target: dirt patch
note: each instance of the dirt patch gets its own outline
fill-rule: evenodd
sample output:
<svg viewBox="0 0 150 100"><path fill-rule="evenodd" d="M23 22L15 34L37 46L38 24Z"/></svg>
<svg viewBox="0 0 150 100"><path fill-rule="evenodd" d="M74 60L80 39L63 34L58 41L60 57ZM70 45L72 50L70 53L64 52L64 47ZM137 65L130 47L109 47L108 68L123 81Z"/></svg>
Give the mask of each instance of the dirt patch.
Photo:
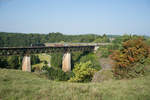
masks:
<svg viewBox="0 0 150 100"><path fill-rule="evenodd" d="M100 58L99 60L100 66L101 64L102 69L112 69L114 61L112 59L108 58Z"/></svg>

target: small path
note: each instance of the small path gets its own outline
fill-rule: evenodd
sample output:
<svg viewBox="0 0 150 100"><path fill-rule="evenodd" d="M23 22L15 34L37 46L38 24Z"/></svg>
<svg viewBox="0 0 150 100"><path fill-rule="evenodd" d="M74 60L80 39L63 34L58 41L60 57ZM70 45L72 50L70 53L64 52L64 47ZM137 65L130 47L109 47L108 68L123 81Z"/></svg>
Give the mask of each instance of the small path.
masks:
<svg viewBox="0 0 150 100"><path fill-rule="evenodd" d="M109 58L100 58L99 61L102 68L103 69L112 69L113 65L113 60Z"/></svg>

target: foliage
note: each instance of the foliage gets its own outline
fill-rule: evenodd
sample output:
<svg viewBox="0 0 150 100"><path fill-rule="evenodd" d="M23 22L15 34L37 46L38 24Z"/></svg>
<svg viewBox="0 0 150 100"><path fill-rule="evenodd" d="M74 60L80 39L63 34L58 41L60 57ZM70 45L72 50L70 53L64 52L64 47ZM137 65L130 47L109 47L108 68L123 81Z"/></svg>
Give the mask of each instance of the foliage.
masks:
<svg viewBox="0 0 150 100"><path fill-rule="evenodd" d="M101 68L100 65L98 61L98 58L95 53L89 53L83 56L79 59L79 64L80 62L84 63L88 61L90 61L92 65L92 67L98 70L102 69Z"/></svg>
<svg viewBox="0 0 150 100"><path fill-rule="evenodd" d="M63 54L61 53L53 53L52 55L51 53L51 57L50 61L51 59L50 63L51 61L51 66L54 67L61 68L62 64L62 58Z"/></svg>
<svg viewBox="0 0 150 100"><path fill-rule="evenodd" d="M90 34L80 35L65 35L61 33L58 32L54 33L54 32L47 34L38 34L32 33L28 34L18 33L14 33L0 32L0 47L11 47L26 46L30 46L32 44L43 43L47 43L47 42L51 43L64 41L62 42L79 42L77 43L82 42L92 42L96 39L99 38L99 35Z"/></svg>
<svg viewBox="0 0 150 100"><path fill-rule="evenodd" d="M73 74L72 72L66 72L66 73L61 70L63 69L57 68L56 68L44 66L42 69L45 73L48 78L48 79L52 80L61 81L66 81L70 79L71 76L72 78Z"/></svg>
<svg viewBox="0 0 150 100"><path fill-rule="evenodd" d="M78 64L76 64L74 70L73 68L73 73L76 75L69 80L71 82L87 82L91 81L93 76L96 71L96 69L94 69L92 64L89 60L88 62L82 63L82 62Z"/></svg>
<svg viewBox="0 0 150 100"><path fill-rule="evenodd" d="M112 42L112 50L119 50L123 49L122 43L129 40L134 39L143 38L144 40L144 37L135 35L133 35L129 34L131 35L125 34L122 36L116 37Z"/></svg>
<svg viewBox="0 0 150 100"><path fill-rule="evenodd" d="M32 65L40 63L40 60L38 55L31 55L31 63Z"/></svg>
<svg viewBox="0 0 150 100"><path fill-rule="evenodd" d="M110 42L109 38L104 34L103 36L99 36L98 38L93 41L93 42L97 43L101 43Z"/></svg>
<svg viewBox="0 0 150 100"><path fill-rule="evenodd" d="M2 68L15 69L21 69L22 61L22 56L8 56L10 57L5 58L7 57L0 57L0 67Z"/></svg>
<svg viewBox="0 0 150 100"><path fill-rule="evenodd" d="M9 56L7 60L8 64L8 67L7 68L15 69L19 69L19 66L21 69L21 60L19 56L10 56L10 58Z"/></svg>
<svg viewBox="0 0 150 100"><path fill-rule="evenodd" d="M131 39L124 42L123 43L122 45L123 49L119 50L115 50L111 56L112 59L115 60L115 65L113 69L114 75L118 78L133 78L139 75L143 75L145 71L144 68L144 64L149 57L150 51L149 53L149 48L142 38L138 38L134 39Z"/></svg>
<svg viewBox="0 0 150 100"><path fill-rule="evenodd" d="M102 46L98 49L98 53L100 53L100 57L107 58L112 52L111 53L112 49L112 45L108 46Z"/></svg>
<svg viewBox="0 0 150 100"><path fill-rule="evenodd" d="M1 56L0 59L0 68L6 68L8 65L7 59L6 58Z"/></svg>
<svg viewBox="0 0 150 100"><path fill-rule="evenodd" d="M98 51L100 51L101 57L104 57L105 58L112 54L112 50L119 50L123 49L122 42L124 42L131 39L136 39L142 36L132 35L128 35L126 34L122 36L118 36L114 38L111 45L105 46L101 46ZM105 38L109 39L109 38L105 36ZM113 36L109 37L112 38L112 37ZM108 40L107 42L109 42Z"/></svg>
<svg viewBox="0 0 150 100"><path fill-rule="evenodd" d="M39 54L37 55L40 62L36 62L36 64L32 64L32 70L36 72L41 72L42 67L48 65L46 66L50 66L50 56L47 54ZM31 58L32 60L32 57Z"/></svg>

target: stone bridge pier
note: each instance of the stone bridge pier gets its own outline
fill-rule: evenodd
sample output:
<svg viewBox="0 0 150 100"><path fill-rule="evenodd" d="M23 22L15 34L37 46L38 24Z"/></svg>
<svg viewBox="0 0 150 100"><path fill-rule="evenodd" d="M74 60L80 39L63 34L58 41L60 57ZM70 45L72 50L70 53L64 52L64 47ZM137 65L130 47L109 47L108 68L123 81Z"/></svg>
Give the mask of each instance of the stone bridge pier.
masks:
<svg viewBox="0 0 150 100"><path fill-rule="evenodd" d="M29 55L25 55L22 62L22 71L32 72L31 71L31 60Z"/></svg>
<svg viewBox="0 0 150 100"><path fill-rule="evenodd" d="M67 52L68 53L64 53L62 60L62 69L64 72L68 72L71 71L71 53ZM32 72L31 71L31 59L29 55L25 55L22 62L22 71Z"/></svg>
<svg viewBox="0 0 150 100"><path fill-rule="evenodd" d="M65 53L64 53L62 61L62 69L64 72L68 72L71 71L71 53L67 52Z"/></svg>

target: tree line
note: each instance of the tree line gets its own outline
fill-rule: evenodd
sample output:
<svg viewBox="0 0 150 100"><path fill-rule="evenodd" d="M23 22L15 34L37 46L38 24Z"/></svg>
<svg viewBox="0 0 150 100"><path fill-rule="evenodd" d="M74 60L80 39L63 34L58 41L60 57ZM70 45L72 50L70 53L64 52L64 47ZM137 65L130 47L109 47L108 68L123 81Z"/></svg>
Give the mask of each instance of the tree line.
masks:
<svg viewBox="0 0 150 100"><path fill-rule="evenodd" d="M92 34L78 35L65 35L61 33L58 32L54 33L54 32L47 34L41 34L33 33L35 34L31 33L30 34L18 33L12 33L4 32L0 32L0 47L13 47L30 46L32 44L42 43L46 43L63 42L75 42L73 43L82 42L80 43L88 42L86 43L93 42L109 42L109 40L105 34L101 36L101 35Z"/></svg>

